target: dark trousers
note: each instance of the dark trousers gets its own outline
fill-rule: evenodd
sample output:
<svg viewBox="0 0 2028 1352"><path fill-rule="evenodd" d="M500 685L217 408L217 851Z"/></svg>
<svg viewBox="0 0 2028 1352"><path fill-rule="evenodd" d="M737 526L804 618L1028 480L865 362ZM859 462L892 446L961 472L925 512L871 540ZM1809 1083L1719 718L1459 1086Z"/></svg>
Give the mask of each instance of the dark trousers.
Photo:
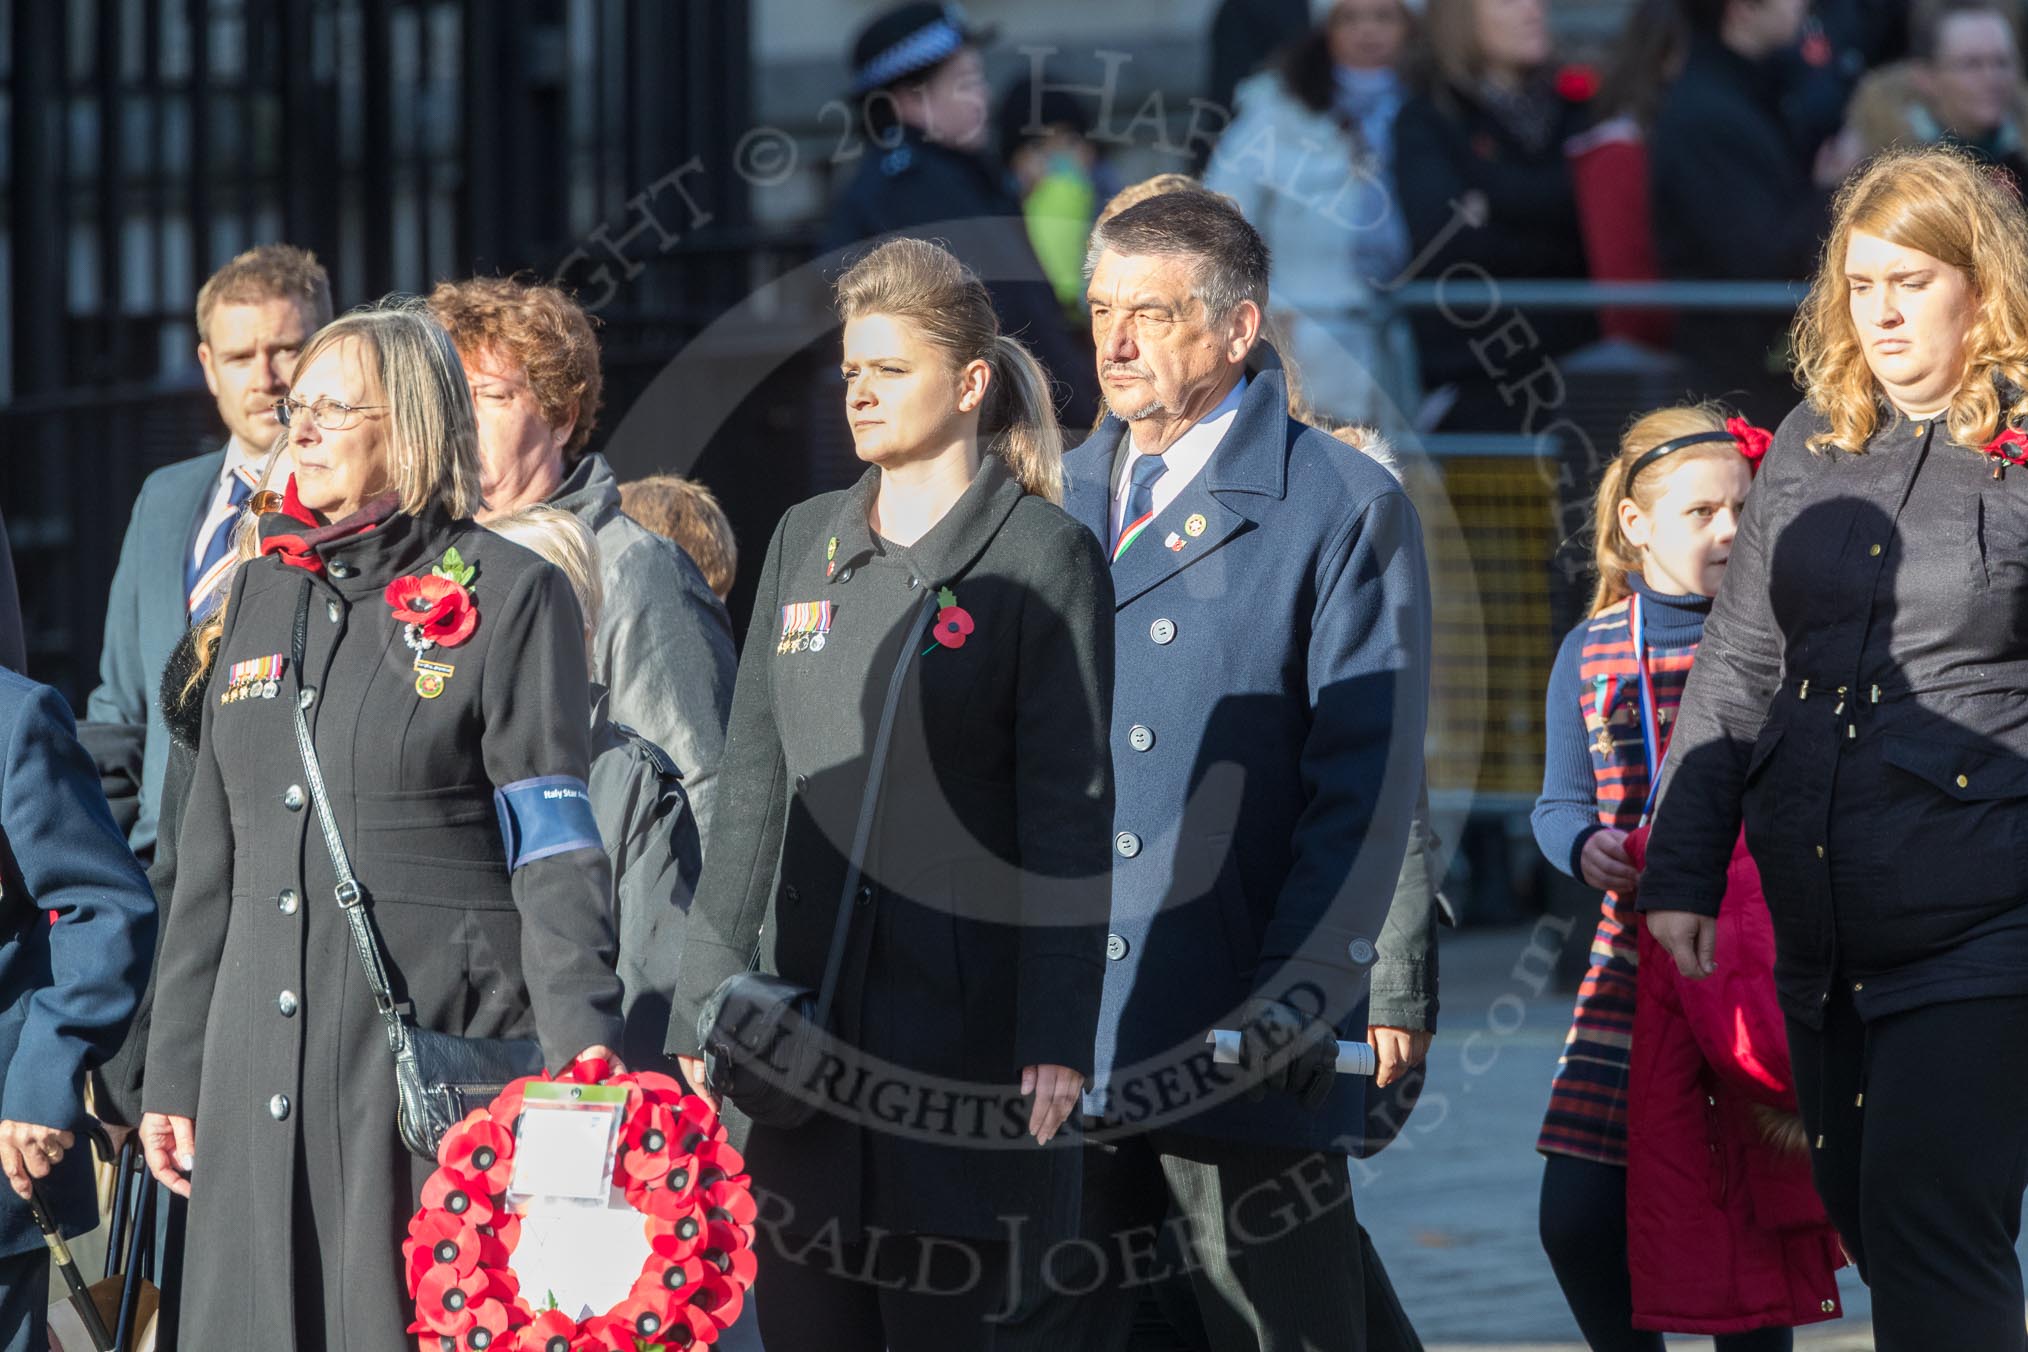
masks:
<svg viewBox="0 0 2028 1352"><path fill-rule="evenodd" d="M760 1341L771 1350L821 1349L830 1352L992 1352L1008 1346L992 1317L1006 1310L1009 1245L990 1241L869 1232L866 1240L852 1244L763 1230L756 1251L758 1270L755 1287Z"/></svg>
<svg viewBox="0 0 2028 1352"><path fill-rule="evenodd" d="M1622 1167L1556 1154L1546 1156L1538 1218L1540 1238L1566 1300L1592 1352L1664 1352L1663 1334L1635 1329L1627 1253L1626 1170ZM1718 1335L1715 1339L1716 1352L1788 1352L1794 1342L1791 1328L1765 1328L1746 1333Z"/></svg>
<svg viewBox="0 0 2028 1352"><path fill-rule="evenodd" d="M1845 991L1835 991L1820 1032L1789 1021L1789 1036L1800 1104L1812 1142L1815 1185L1872 1295L1875 1343L1882 1352L1949 1347L1955 1352L2018 1352L2024 1348L2023 1285L2016 1251L2028 1163L2028 997L1984 998L1939 1004L1862 1022Z"/></svg>
<svg viewBox="0 0 2028 1352"><path fill-rule="evenodd" d="M1024 1297L1017 1323L1023 1348L1075 1348L1082 1352L1111 1352L1160 1346L1161 1324L1183 1321L1154 1318L1154 1308L1179 1276L1187 1279L1207 1346L1228 1352L1367 1352L1361 1233L1354 1213L1348 1165L1343 1155L1159 1133L1087 1148L1082 1237L1025 1257L1020 1269Z"/></svg>
<svg viewBox="0 0 2028 1352"><path fill-rule="evenodd" d="M1209 1341L1188 1276L1183 1273L1180 1253L1166 1242L1162 1252L1173 1259L1176 1272L1152 1289L1140 1303L1128 1344L1129 1352L1218 1352ZM1394 1289L1370 1235L1361 1224L1359 1233L1365 1296L1367 1352L1424 1352L1424 1347ZM1164 1240L1175 1234L1175 1226L1164 1228Z"/></svg>
<svg viewBox="0 0 2028 1352"><path fill-rule="evenodd" d="M50 1258L47 1249L39 1247L31 1251L0 1258L0 1352L48 1352L49 1343L46 1319L49 1296Z"/></svg>

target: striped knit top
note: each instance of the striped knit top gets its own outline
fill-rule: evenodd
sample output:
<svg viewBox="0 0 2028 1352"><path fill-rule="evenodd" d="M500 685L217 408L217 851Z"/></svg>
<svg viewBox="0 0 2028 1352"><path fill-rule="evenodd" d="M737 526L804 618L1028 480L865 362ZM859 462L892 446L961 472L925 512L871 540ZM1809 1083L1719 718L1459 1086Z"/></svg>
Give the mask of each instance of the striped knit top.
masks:
<svg viewBox="0 0 2028 1352"><path fill-rule="evenodd" d="M1630 603L1623 601L1578 626L1566 641L1551 679L1544 791L1533 815L1538 839L1552 863L1575 875L1584 842L1599 829L1631 830L1640 823L1651 777L1642 735L1639 663L1630 624ZM1537 1149L1624 1165L1626 1145L1626 1092L1633 1026L1637 950L1630 903L1609 893L1603 900L1591 950ZM1644 639L1661 743L1667 740L1710 605L1709 598L1659 595L1634 578L1642 602Z"/></svg>

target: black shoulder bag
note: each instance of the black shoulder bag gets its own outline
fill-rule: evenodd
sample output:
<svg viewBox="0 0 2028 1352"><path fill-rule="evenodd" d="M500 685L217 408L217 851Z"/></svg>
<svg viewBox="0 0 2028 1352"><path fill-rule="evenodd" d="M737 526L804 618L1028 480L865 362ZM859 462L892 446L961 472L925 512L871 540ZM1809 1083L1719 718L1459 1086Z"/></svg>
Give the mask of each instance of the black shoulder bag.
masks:
<svg viewBox="0 0 2028 1352"><path fill-rule="evenodd" d="M545 1066L538 1042L532 1039L471 1038L434 1032L415 1025L409 1005L396 1001L390 988L387 959L354 875L333 814L300 698L293 712L295 734L316 813L337 880L335 896L346 917L352 939L393 1054L398 1103L397 1126L404 1145L415 1155L434 1162L443 1136L474 1108L487 1106L511 1080L541 1072ZM312 587L305 578L292 636L292 655L300 694Z"/></svg>
<svg viewBox="0 0 2028 1352"><path fill-rule="evenodd" d="M709 1091L730 1102L756 1124L776 1128L800 1127L814 1115L816 1105L809 1089L830 1034L830 1016L873 825L899 700L924 622L935 608L935 591L925 587L925 599L914 624L905 630L869 755L866 779L821 985L817 992L786 978L753 970L737 973L721 983L700 1013L697 1031Z"/></svg>

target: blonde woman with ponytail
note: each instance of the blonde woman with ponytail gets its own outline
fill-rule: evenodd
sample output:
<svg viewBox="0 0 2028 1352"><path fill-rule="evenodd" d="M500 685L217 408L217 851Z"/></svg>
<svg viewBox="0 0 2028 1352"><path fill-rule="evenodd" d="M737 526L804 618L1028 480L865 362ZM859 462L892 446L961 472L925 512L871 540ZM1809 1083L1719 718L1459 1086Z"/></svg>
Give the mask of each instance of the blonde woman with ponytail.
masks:
<svg viewBox="0 0 2028 1352"><path fill-rule="evenodd" d="M723 807L685 936L668 1043L693 1085L754 1112L737 1146L782 1209L778 1243L762 1246L760 1333L769 1346L944 1350L989 1346L988 1316L1006 1306L1017 1258L1003 1217L1028 1217L1023 1246L1075 1233L1080 1152L1058 1133L1090 1074L1106 949L1107 872L1111 853L1112 584L1095 539L1061 510L1062 446L1041 369L1022 343L1001 333L986 288L940 244L901 238L876 248L840 278L842 411L866 471L854 487L792 508L770 541L738 678L722 778ZM817 1059L748 1051L739 1002L750 964L816 1004ZM754 1085L810 1111L765 1112Z"/></svg>

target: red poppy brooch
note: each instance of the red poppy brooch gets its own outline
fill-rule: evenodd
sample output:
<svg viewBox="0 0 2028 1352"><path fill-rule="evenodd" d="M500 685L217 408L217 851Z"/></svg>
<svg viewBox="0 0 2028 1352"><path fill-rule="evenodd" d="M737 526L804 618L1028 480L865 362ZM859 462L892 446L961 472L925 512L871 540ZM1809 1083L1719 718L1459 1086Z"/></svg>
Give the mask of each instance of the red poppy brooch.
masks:
<svg viewBox="0 0 2028 1352"><path fill-rule="evenodd" d="M475 1111L446 1135L401 1250L415 1317L409 1328L421 1352L655 1352L711 1345L738 1317L755 1276L755 1207L745 1166L711 1107L669 1077L650 1072L610 1074L607 1062L578 1063L555 1079L628 1088L612 1181L641 1218L650 1253L623 1301L580 1322L546 1294L533 1299L521 1290L511 1264L523 1224L506 1203L525 1086L553 1078L545 1074L515 1081L485 1110Z"/></svg>
<svg viewBox="0 0 2028 1352"><path fill-rule="evenodd" d="M958 604L954 593L949 587L939 588L937 596L939 608L932 625L931 636L935 643L923 651L926 657L938 644L948 649L961 649L976 627L973 617Z"/></svg>
<svg viewBox="0 0 2028 1352"><path fill-rule="evenodd" d="M467 641L475 630L479 616L469 588L476 571L454 547L447 549L441 561L428 574L395 578L385 589L384 598L396 622L402 625L405 644L420 655L435 646L456 647Z"/></svg>
<svg viewBox="0 0 2028 1352"><path fill-rule="evenodd" d="M1992 474L1993 479L2003 479L2006 466L2028 464L2028 433L2010 426L2003 429L1999 435L1982 448L1983 453L1995 461Z"/></svg>

